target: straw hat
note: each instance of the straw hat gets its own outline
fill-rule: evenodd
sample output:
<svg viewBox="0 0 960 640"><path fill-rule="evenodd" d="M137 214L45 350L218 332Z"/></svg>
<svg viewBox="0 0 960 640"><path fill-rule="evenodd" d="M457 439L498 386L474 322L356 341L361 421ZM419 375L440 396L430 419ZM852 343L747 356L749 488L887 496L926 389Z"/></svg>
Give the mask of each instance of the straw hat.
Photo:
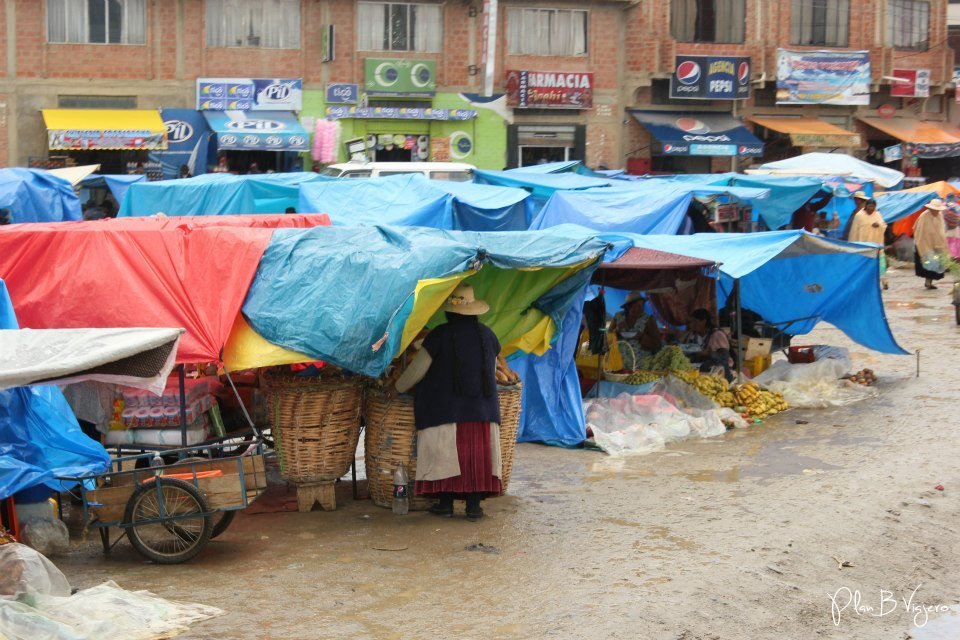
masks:
<svg viewBox="0 0 960 640"><path fill-rule="evenodd" d="M639 301L643 301L642 294L638 291L632 291L626 295L625 301L621 308L626 308L630 307L633 303Z"/></svg>
<svg viewBox="0 0 960 640"><path fill-rule="evenodd" d="M855 199L864 200L869 200L869 198L863 190L858 190L853 194L853 198Z"/></svg>
<svg viewBox="0 0 960 640"><path fill-rule="evenodd" d="M481 315L489 311L490 307L488 303L482 300L475 298L474 290L472 286L464 284L460 284L448 298L442 309L446 312L456 313L462 315Z"/></svg>
<svg viewBox="0 0 960 640"><path fill-rule="evenodd" d="M947 207L940 198L935 198L930 201L926 206L927 209L938 211L942 211L948 208Z"/></svg>

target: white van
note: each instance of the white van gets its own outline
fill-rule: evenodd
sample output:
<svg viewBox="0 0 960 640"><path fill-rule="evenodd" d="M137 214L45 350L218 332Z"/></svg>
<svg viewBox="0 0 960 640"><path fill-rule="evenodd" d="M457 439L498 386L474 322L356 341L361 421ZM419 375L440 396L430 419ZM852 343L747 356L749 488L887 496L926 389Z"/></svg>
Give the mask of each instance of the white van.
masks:
<svg viewBox="0 0 960 640"><path fill-rule="evenodd" d="M415 173L420 173L431 179L447 180L461 182L471 181L476 167L468 163L439 162L348 162L330 165L322 171L320 175L343 178L360 178L379 177Z"/></svg>

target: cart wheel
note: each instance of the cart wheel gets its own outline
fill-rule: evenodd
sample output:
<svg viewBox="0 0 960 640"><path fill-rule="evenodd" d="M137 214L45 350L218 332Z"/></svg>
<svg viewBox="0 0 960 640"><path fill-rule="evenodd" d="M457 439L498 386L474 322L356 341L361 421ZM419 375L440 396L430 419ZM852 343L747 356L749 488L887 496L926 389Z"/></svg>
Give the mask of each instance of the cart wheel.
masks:
<svg viewBox="0 0 960 640"><path fill-rule="evenodd" d="M175 564L185 562L197 555L210 540L213 524L210 516L201 515L210 511L206 498L191 483L172 478L159 478L139 486L132 494L127 504L124 517L128 537L136 550L147 559L160 564ZM161 504L164 516L172 519L161 518Z"/></svg>
<svg viewBox="0 0 960 640"><path fill-rule="evenodd" d="M216 538L220 535L225 532L235 518L237 512L233 509L228 511L219 511L211 517L214 522L212 529L211 538Z"/></svg>

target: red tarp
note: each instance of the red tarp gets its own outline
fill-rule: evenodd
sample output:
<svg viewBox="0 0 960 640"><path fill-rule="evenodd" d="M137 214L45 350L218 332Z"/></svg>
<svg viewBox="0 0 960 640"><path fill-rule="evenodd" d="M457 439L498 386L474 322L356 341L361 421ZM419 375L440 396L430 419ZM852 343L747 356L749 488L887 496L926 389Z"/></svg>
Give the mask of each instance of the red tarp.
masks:
<svg viewBox="0 0 960 640"><path fill-rule="evenodd" d="M85 222L19 224L0 227L0 276L7 284L21 328L183 327L186 331L180 342L177 362L217 361L275 228L330 225L329 216L288 214L113 219Z"/></svg>

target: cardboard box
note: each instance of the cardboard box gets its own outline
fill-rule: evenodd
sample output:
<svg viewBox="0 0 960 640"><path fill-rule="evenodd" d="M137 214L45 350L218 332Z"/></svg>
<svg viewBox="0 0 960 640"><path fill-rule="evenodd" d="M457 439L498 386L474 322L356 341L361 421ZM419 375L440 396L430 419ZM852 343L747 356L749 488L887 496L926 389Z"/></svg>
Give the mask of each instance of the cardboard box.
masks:
<svg viewBox="0 0 960 640"><path fill-rule="evenodd" d="M743 358L745 362L750 360L758 356L764 356L771 353L772 345L772 340L768 338L759 338L746 336L744 339L744 353Z"/></svg>

